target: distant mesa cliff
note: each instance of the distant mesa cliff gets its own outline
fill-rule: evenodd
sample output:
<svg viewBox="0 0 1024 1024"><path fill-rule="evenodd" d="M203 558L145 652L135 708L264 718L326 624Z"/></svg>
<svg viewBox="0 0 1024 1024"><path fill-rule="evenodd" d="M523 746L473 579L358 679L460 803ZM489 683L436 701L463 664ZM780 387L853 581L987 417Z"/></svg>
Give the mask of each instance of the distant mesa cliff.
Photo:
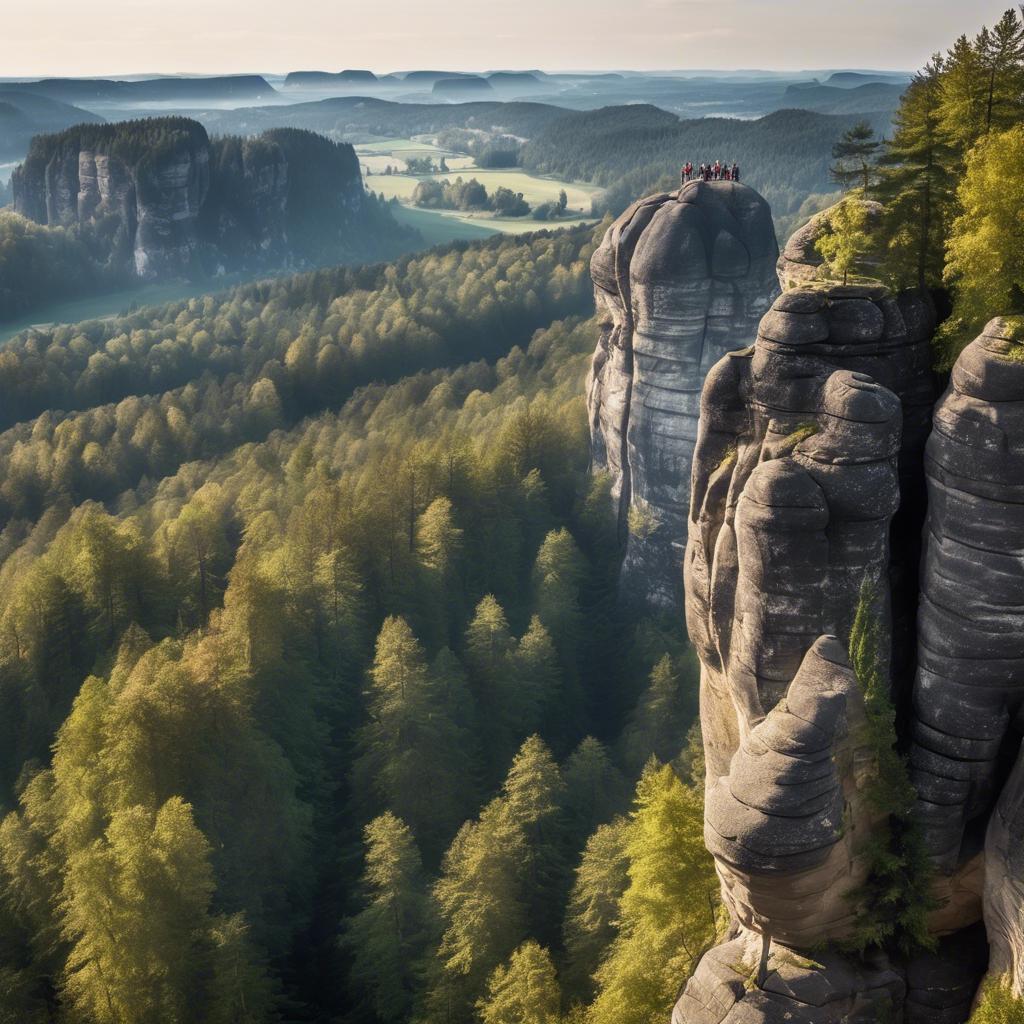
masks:
<svg viewBox="0 0 1024 1024"><path fill-rule="evenodd" d="M235 269L272 267L332 257L358 243L358 222L365 199L358 162L353 148L298 129L274 129L252 139L227 137L211 140L202 125L184 118L163 118L107 125L80 125L58 134L35 137L25 160L15 171L12 178L15 211L43 225L75 229L88 243L97 260L108 268L148 279L202 274Z"/></svg>
<svg viewBox="0 0 1024 1024"><path fill-rule="evenodd" d="M679 192L652 196L633 205L611 225L591 262L601 333L588 384L593 465L610 473L627 552L622 569L623 592L632 599L658 607L680 607L682 596L682 558L685 542L691 459L697 434L700 395L706 374L726 352L753 343L761 319L779 290L776 275L777 246L770 209L763 198L744 184L719 181L689 183Z"/></svg>
<svg viewBox="0 0 1024 1024"><path fill-rule="evenodd" d="M291 72L287 74L283 84L287 88L322 88L336 85L357 84L375 84L380 80L371 70L347 69L340 72L308 71Z"/></svg>
<svg viewBox="0 0 1024 1024"><path fill-rule="evenodd" d="M104 104L127 104L143 102L172 102L217 100L250 101L268 100L276 94L273 88L261 75L233 75L210 77L163 77L131 81L108 79L85 79L59 78L20 83L5 83L4 89L29 93L71 103L90 102Z"/></svg>
<svg viewBox="0 0 1024 1024"><path fill-rule="evenodd" d="M432 94L439 97L448 97L462 99L474 96L490 96L493 92L493 88L487 79L475 76L459 76L461 77L443 78L435 81L432 88Z"/></svg>

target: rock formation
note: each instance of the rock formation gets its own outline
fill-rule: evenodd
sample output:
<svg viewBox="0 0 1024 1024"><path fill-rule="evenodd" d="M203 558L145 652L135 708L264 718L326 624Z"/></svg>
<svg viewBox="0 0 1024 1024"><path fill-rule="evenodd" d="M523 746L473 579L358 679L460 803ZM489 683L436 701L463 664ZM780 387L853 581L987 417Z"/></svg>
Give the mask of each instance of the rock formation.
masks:
<svg viewBox="0 0 1024 1024"><path fill-rule="evenodd" d="M732 925L725 942L704 956L674 1010L674 1024L867 1024L882 1020L915 1024L963 1024L986 966L1024 992L1024 760L1019 760L1024 688L1024 349L1018 321L995 319L959 357L944 395L936 401L928 347L938 319L930 296L913 291L894 296L882 287L840 287L819 279L812 245L827 216L794 235L778 263L785 289L762 320L754 346L724 356L706 377L694 456L685 568L687 628L702 663L701 715L706 765L705 839L716 863ZM874 623L873 637L888 673L899 739L918 800L904 826L916 830L934 870L928 926L937 946L911 954L850 950L874 838L886 823L867 795L878 764L866 722L863 692L845 654L858 609Z"/></svg>
<svg viewBox="0 0 1024 1024"><path fill-rule="evenodd" d="M358 162L352 148L297 130L273 130L253 139L222 138L211 141L200 124L179 117L109 125L81 125L56 135L36 136L25 162L15 170L12 180L15 211L42 224L70 228L89 239L91 248L110 269L141 278L156 279L230 270L270 268L314 258L303 249L308 236L333 231L339 242L354 231L364 195ZM302 186L313 168L318 172L324 185L312 199Z"/></svg>
<svg viewBox="0 0 1024 1024"><path fill-rule="evenodd" d="M612 224L591 262L601 333L587 386L594 468L610 473L627 553L622 568L624 594L659 607L679 607L682 595L681 562L685 540L691 457L696 438L701 386L708 371L726 352L753 342L759 321L778 289L774 271L778 252L769 206L756 192L740 183L691 181L678 192L653 196L634 204Z"/></svg>

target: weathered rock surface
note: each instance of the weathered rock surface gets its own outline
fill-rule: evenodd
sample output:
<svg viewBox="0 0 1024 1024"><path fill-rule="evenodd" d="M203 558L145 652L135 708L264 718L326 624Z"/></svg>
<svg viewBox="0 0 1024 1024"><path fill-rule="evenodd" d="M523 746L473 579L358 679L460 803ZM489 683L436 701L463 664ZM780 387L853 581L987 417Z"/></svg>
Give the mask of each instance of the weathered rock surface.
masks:
<svg viewBox="0 0 1024 1024"><path fill-rule="evenodd" d="M862 584L872 585L885 638L890 630L890 529L900 498L900 463L911 463L922 447L925 422L918 404L930 386L925 336L918 325L930 322L927 299L906 297L902 303L880 290L834 287L783 292L763 319L755 347L726 356L709 375L703 393L699 438L694 458L686 574L688 631L703 664L702 719L710 778L725 775L739 740L783 697L807 651L822 634L848 638Z"/></svg>
<svg viewBox="0 0 1024 1024"><path fill-rule="evenodd" d="M842 288L820 281L812 255L817 224L796 233L778 263L786 288L761 322L755 346L726 356L707 374L694 456L685 572L687 626L702 663L701 714L707 768L705 838L717 866L732 924L729 940L705 956L676 1006L674 1024L764 1024L775 1021L854 1024L885 1019L913 1024L963 1024L985 967L1024 993L1024 645L1024 348L1017 321L994 319L958 359L945 395L935 404L928 346L937 316L928 296L869 288ZM873 767L859 686L843 655L859 598L870 594L883 658L887 652L900 737L918 796L914 814L938 872L933 889L940 905L927 918L937 949L887 961L833 953L850 934L869 838L880 824L864 792Z"/></svg>
<svg viewBox="0 0 1024 1024"><path fill-rule="evenodd" d="M587 386L594 468L610 473L627 551L622 571L624 593L642 602L663 607L679 607L682 595L680 566L685 543L690 468L697 431L701 386L709 370L726 352L749 344L778 289L774 270L778 252L769 207L757 193L742 184L727 182L690 182L678 192L653 196L634 204L609 229L591 264L601 333Z"/></svg>
<svg viewBox="0 0 1024 1024"><path fill-rule="evenodd" d="M919 659L914 688L911 763L919 796L918 812L932 856L948 872L979 847L983 831L1020 740L1014 724L1024 704L1024 346L1014 340L1009 325L997 318L959 355L947 391L936 408L926 455L928 502L919 619Z"/></svg>
<svg viewBox="0 0 1024 1024"><path fill-rule="evenodd" d="M833 637L821 637L808 651L784 698L742 738L727 775L707 787L705 841L715 859L731 918L752 931L767 933L783 944L804 948L848 937L858 909L848 898L868 877L863 848L873 820L860 777L871 753L864 747L865 721L863 699L842 645Z"/></svg>
<svg viewBox="0 0 1024 1024"><path fill-rule="evenodd" d="M147 279L187 276L246 268L268 268L302 260L304 254L297 244L294 209L307 219L317 219L316 200L299 193L295 182L309 176L309 163L320 164L322 177L330 182L329 195L323 193L320 220L344 232L356 219L364 197L361 176L353 150L305 132L278 129L253 139L224 138L211 141L200 124L179 117L117 125L83 125L53 136L37 136L28 155L12 176L15 210L42 224L72 228L90 239L90 247L107 267Z"/></svg>

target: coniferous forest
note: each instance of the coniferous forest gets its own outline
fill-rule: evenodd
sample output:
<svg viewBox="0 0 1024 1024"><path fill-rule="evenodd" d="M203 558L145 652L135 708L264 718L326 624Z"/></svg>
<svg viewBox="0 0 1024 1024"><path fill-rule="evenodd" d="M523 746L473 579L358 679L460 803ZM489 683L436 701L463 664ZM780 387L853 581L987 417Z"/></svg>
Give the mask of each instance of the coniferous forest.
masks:
<svg viewBox="0 0 1024 1024"><path fill-rule="evenodd" d="M3 408L0 558L0 799L7 810L0 832L0 1021L19 1021L548 1021L589 1008L594 1021L658 1020L715 928L714 872L702 842L694 663L677 623L632 617L616 603L617 542L606 480L589 475L582 382L594 343L588 264L594 234L586 229L454 246L387 266L327 270L108 320L24 334L0 352Z"/></svg>

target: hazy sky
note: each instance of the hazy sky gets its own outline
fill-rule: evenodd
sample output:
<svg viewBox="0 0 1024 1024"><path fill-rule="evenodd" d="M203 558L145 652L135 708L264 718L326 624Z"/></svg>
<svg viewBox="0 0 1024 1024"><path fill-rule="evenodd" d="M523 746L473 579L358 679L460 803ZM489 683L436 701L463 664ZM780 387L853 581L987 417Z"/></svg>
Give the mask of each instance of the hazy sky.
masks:
<svg viewBox="0 0 1024 1024"><path fill-rule="evenodd" d="M369 68L379 72L417 67L439 69L749 68L796 69L831 67L916 68L935 50L995 19L1010 4L1005 0L712 0L404 0L94 0L34 0L30 3L3 0L0 24L0 75L107 75L143 72L282 72L294 69Z"/></svg>

